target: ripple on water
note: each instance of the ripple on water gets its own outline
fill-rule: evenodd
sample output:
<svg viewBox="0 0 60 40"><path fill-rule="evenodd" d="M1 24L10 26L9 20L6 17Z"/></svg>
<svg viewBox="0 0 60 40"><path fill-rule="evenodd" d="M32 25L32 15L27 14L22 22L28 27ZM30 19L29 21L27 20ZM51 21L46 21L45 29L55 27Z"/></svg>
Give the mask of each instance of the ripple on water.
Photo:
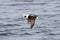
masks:
<svg viewBox="0 0 60 40"><path fill-rule="evenodd" d="M25 32L25 33L20 34L20 36L31 36L35 34Z"/></svg>
<svg viewBox="0 0 60 40"><path fill-rule="evenodd" d="M10 1L22 2L33 2L35 0L12 0Z"/></svg>
<svg viewBox="0 0 60 40"><path fill-rule="evenodd" d="M0 26L1 27L6 27L4 28L11 27L22 26L19 24L3 24L1 25Z"/></svg>
<svg viewBox="0 0 60 40"><path fill-rule="evenodd" d="M7 36L16 35L14 33L10 33L4 32L6 33L0 33L0 36Z"/></svg>

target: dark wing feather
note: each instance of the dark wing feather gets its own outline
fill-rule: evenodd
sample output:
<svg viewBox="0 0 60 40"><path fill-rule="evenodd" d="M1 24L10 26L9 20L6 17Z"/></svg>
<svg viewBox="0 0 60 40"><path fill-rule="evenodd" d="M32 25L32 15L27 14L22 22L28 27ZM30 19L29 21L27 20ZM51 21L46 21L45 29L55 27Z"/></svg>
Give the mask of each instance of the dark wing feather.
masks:
<svg viewBox="0 0 60 40"><path fill-rule="evenodd" d="M31 28L32 29L35 23L35 21L36 17L32 17L28 19L28 23L30 24Z"/></svg>
<svg viewBox="0 0 60 40"><path fill-rule="evenodd" d="M31 28L32 29L35 23L35 20L33 18L30 22Z"/></svg>

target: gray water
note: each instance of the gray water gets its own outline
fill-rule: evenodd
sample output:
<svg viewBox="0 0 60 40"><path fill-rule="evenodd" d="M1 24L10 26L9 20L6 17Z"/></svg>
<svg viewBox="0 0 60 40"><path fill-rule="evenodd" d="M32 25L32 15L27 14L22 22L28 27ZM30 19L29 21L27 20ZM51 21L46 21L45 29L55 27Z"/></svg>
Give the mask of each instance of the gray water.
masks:
<svg viewBox="0 0 60 40"><path fill-rule="evenodd" d="M60 40L60 0L0 0L0 40ZM28 25L27 20L21 18L22 15L25 14L27 13L31 14L29 13L34 14L35 14L39 16L39 17L38 21L37 19L35 24L33 28L34 29L30 29L29 24Z"/></svg>

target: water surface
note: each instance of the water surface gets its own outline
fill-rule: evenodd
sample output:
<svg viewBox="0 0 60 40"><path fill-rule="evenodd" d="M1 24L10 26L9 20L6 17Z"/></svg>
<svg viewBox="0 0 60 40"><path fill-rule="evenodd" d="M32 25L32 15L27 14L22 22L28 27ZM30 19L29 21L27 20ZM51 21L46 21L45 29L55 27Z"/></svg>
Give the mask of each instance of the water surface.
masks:
<svg viewBox="0 0 60 40"><path fill-rule="evenodd" d="M60 40L60 0L0 0L0 40ZM29 13L34 14L35 14L39 16L39 17L38 21L37 19L35 24L33 28L34 29L30 29L29 24L28 25L27 20L22 19L21 17L24 13L25 15L27 13L31 14Z"/></svg>

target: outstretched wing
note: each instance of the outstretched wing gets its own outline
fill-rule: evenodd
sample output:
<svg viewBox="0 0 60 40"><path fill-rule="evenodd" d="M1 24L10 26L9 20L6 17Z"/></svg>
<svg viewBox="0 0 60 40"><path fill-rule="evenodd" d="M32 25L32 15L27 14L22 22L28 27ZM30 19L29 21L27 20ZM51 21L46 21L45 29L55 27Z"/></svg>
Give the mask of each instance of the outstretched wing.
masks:
<svg viewBox="0 0 60 40"><path fill-rule="evenodd" d="M36 17L32 17L28 19L28 23L30 24L31 28L32 29L35 23L35 21Z"/></svg>

